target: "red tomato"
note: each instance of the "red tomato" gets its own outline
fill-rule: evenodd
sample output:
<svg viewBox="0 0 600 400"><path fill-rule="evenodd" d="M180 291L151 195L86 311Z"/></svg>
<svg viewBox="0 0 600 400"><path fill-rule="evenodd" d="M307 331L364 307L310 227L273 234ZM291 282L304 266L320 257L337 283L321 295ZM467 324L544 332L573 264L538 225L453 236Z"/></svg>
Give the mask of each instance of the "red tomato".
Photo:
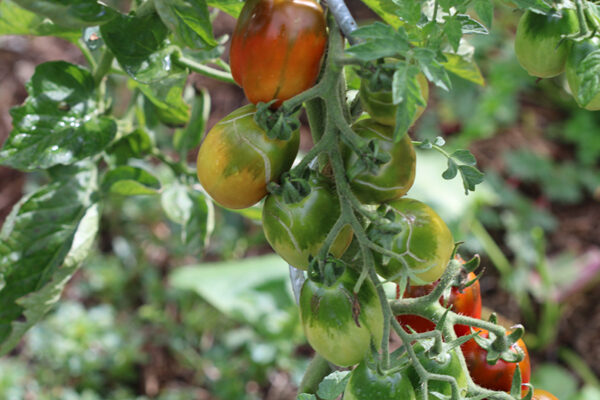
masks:
<svg viewBox="0 0 600 400"><path fill-rule="evenodd" d="M461 346L471 377L475 383L487 389L501 391L510 392L513 377L517 363L511 363L500 359L493 365L488 364L486 360L487 351L483 349L476 343L473 338ZM525 343L520 339L512 346L512 350L516 352L517 345L525 354L524 359L518 363L521 373L523 384L529 383L531 373L530 360ZM490 333L486 330L479 329L481 337L487 338ZM523 389L528 388L523 385Z"/></svg>
<svg viewBox="0 0 600 400"><path fill-rule="evenodd" d="M479 281L477 281L470 286L461 290L457 287L452 287L450 295L447 300L443 297L439 298L442 305L450 304L452 311L472 317L480 319L482 306ZM409 332L408 325L418 333L434 330L435 324L429 320L416 315L407 314L396 316L398 322ZM404 294L404 298L414 298L423 296L431 292L438 282L432 284L420 286L409 286ZM470 327L466 325L462 325L456 324L454 329L457 336L463 336L470 333ZM467 277L467 282L476 278L475 274L470 272ZM398 285L396 298L399 298L400 292Z"/></svg>
<svg viewBox="0 0 600 400"><path fill-rule="evenodd" d="M247 98L253 103L266 102L277 99L273 107L278 107L285 100L290 98L314 85L319 72L320 64L327 40L326 24L322 7L313 0L247 0L243 8L233 34L230 52L230 62L233 78L243 88Z"/></svg>

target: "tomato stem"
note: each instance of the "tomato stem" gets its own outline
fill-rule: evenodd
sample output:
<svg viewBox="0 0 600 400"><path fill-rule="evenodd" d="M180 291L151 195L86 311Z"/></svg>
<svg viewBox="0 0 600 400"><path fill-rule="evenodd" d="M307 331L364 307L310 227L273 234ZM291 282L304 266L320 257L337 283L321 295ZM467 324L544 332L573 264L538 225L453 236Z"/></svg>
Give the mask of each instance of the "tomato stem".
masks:
<svg viewBox="0 0 600 400"><path fill-rule="evenodd" d="M219 70L197 62L191 59L184 56L179 52L174 52L171 56L172 61L176 64L189 69L200 74L207 76L214 79L222 81L227 83L236 84L230 72L224 71Z"/></svg>

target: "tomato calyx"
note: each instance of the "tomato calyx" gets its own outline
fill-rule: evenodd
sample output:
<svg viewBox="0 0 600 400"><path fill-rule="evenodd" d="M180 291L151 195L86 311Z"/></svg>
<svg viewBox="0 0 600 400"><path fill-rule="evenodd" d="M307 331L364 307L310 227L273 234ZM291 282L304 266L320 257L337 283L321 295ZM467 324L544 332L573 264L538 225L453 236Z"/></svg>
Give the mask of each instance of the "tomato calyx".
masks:
<svg viewBox="0 0 600 400"><path fill-rule="evenodd" d="M291 109L285 106L285 102L278 110L272 110L271 107L276 100L273 100L267 103L263 103L261 102L256 105L257 111L254 117L255 122L265 131L267 136L271 139L289 140L294 132L299 129L300 125L298 114L301 108L301 104Z"/></svg>
<svg viewBox="0 0 600 400"><path fill-rule="evenodd" d="M322 284L328 287L332 287L341 277L344 273L347 267L346 263L331 254L328 254L325 260L320 260L315 257L309 256L309 264L307 272L308 278L314 282Z"/></svg>
<svg viewBox="0 0 600 400"><path fill-rule="evenodd" d="M380 149L379 144L374 140L370 140L364 145L359 147L356 152L359 158L360 159L347 170L347 175L350 180L354 179L355 177L364 172L368 172L374 175L378 173L380 166L392 160L390 154Z"/></svg>
<svg viewBox="0 0 600 400"><path fill-rule="evenodd" d="M478 334L480 331L474 333L478 333L472 337L477 344L483 349L487 351L486 362L491 365L494 365L500 359L510 363L519 363L524 359L525 353L518 347L512 346L523 336L524 330L523 325L517 325L511 328L512 332L504 336L498 336L490 331L487 338Z"/></svg>
<svg viewBox="0 0 600 400"><path fill-rule="evenodd" d="M299 202L311 193L311 187L310 183L311 175L311 170L307 168L301 171L290 170L282 174L280 181L280 183L272 182L267 185L268 192L273 194L280 195L286 204L293 204Z"/></svg>
<svg viewBox="0 0 600 400"><path fill-rule="evenodd" d="M370 91L391 91L392 89L393 76L395 71L396 64L387 63L381 59L374 63L370 63L357 71L357 75L366 80Z"/></svg>

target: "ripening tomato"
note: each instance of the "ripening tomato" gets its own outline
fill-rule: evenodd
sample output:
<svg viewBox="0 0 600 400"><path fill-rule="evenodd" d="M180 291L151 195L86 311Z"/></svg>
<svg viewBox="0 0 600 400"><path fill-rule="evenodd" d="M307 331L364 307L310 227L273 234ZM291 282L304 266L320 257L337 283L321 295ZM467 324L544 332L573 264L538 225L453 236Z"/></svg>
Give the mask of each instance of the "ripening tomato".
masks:
<svg viewBox="0 0 600 400"><path fill-rule="evenodd" d="M341 212L338 198L332 183L320 175L310 181L311 189L310 194L297 203L287 204L281 194L270 194L265 201L262 214L263 228L266 238L271 246L283 259L296 268L307 270L310 256L316 257L329 232L339 217ZM330 252L336 257L341 257L344 253L352 240L353 234L351 227L346 225L340 232L330 248Z"/></svg>
<svg viewBox="0 0 600 400"><path fill-rule="evenodd" d="M461 365L456 351L452 350L435 358L430 358L427 353L434 343L433 339L414 343L413 348L422 366L430 373L454 376L460 390L465 392L468 385L467 376ZM441 398L437 395L433 392L447 396L451 396L452 392L452 388L450 384L446 382L431 379L428 383L428 398L433 399ZM407 371L409 378L416 389L417 399L424 399L423 389L422 391L419 376L415 368L411 365Z"/></svg>
<svg viewBox="0 0 600 400"><path fill-rule="evenodd" d="M349 366L359 363L368 354L371 347L371 342L378 348L383 337L383 311L374 284L368 279L364 281L358 293L352 292L360 274L347 267L344 273L330 286L307 279L304 283L301 290L299 304L301 321L308 341L315 350L328 361L339 366Z"/></svg>
<svg viewBox="0 0 600 400"><path fill-rule="evenodd" d="M471 376L475 383L487 389L508 392L511 390L513 376L516 368L517 363L511 363L500 359L493 365L488 364L486 360L487 355L487 351L483 349L476 343L474 338L461 345L461 347L464 357ZM529 383L531 373L530 360L527 349L521 338L510 348L515 352L517 352L516 348L518 347L524 352L525 356L523 360L518 363L521 373L523 384ZM478 329L481 337L487 338L489 334L488 330ZM523 390L527 387L523 385Z"/></svg>
<svg viewBox="0 0 600 400"><path fill-rule="evenodd" d="M535 389L533 395L532 400L557 400L559 399L552 394L544 390L540 389Z"/></svg>
<svg viewBox="0 0 600 400"><path fill-rule="evenodd" d="M393 96L391 90L384 90L374 91L369 87L369 83L367 79L362 79L359 94L361 103L365 111L378 123L392 127L396 125L396 112L398 105L393 103ZM420 73L416 77L421 91L421 95L427 104L429 95L429 88L427 79L424 74ZM418 120L425 110L426 106L418 106L411 125Z"/></svg>
<svg viewBox="0 0 600 400"><path fill-rule="evenodd" d="M416 155L410 138L407 133L398 143L393 140L393 128L378 123L371 119L363 119L353 125L352 129L361 137L368 140L375 140L378 144L380 149L388 153L391 157L390 161L380 166L376 175L372 174L368 171L361 172L350 181L352 190L359 200L366 204L382 203L396 199L405 195L414 183L416 166ZM358 155L345 147L345 164L348 171L358 160Z"/></svg>
<svg viewBox="0 0 600 400"><path fill-rule="evenodd" d="M417 200L408 198L402 198L389 203L391 210L394 214L394 222L401 225L403 229L392 239L391 250L402 257L402 261L392 258L385 261L379 253L374 252L375 266L378 274L387 279L398 282L403 274L409 276L412 285L424 285L435 281L440 278L447 266L454 248L454 242L451 232L440 216L426 204ZM385 246L386 242L382 239L377 239L376 243ZM373 224L369 229L378 229Z"/></svg>
<svg viewBox="0 0 600 400"><path fill-rule="evenodd" d="M326 24L322 7L313 0L247 0L238 19L232 38L230 53L230 61L233 78L243 88L248 100L255 104L259 102L267 102L277 99L273 107L278 107L282 102L311 87L317 78L327 39Z"/></svg>
<svg viewBox="0 0 600 400"><path fill-rule="evenodd" d="M543 15L528 10L520 18L515 38L515 53L520 64L530 75L542 78L548 78L556 76L563 72L565 68L565 64L571 45L570 41L561 42L562 36L577 32L579 28L577 17L575 11L568 9L562 9L560 14L553 14Z"/></svg>
<svg viewBox="0 0 600 400"><path fill-rule="evenodd" d="M343 400L416 400L416 394L409 378L404 370L393 372L395 373L381 374L374 369L369 367L364 361L351 372L350 378L344 391Z"/></svg>
<svg viewBox="0 0 600 400"><path fill-rule="evenodd" d="M442 305L450 305L452 311L475 318L480 318L481 314L482 306L479 281L478 280L468 287L461 289L457 287L452 287L449 298L445 299L443 295L439 300ZM417 315L406 314L396 316L399 323L409 332L408 325L417 332L421 333L435 329L435 324L429 320ZM414 298L424 296L431 292L438 282L432 284L420 286L409 286L402 297L406 298ZM470 334L470 327L466 325L456 324L454 329L457 336L462 336ZM477 277L473 272L469 272L466 279L467 282L471 281ZM400 294L399 286L397 286L397 299Z"/></svg>
<svg viewBox="0 0 600 400"><path fill-rule="evenodd" d="M591 53L600 50L600 42L597 38L593 38L584 41L572 43L573 44L566 61L565 73L569 87L574 98L580 106L578 96L580 85L580 78L576 72L577 68L582 65L582 61ZM584 108L591 111L600 110L600 93L597 93Z"/></svg>
<svg viewBox="0 0 600 400"><path fill-rule="evenodd" d="M200 182L209 195L219 204L224 207L236 209L249 207L261 200L267 193L266 187L269 182L278 180L281 174L290 169L298 150L299 144L299 131L294 132L288 141L269 139L264 131L255 122L253 117L256 112L256 106L249 104L234 111L219 122L209 131L200 148L197 158L197 173Z"/></svg>

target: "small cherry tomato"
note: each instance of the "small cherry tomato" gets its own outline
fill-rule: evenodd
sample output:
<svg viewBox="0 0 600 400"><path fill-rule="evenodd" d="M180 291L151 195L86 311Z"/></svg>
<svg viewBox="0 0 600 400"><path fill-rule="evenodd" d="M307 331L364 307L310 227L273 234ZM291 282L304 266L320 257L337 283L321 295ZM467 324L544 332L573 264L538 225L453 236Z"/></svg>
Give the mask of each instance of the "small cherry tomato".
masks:
<svg viewBox="0 0 600 400"><path fill-rule="evenodd" d="M434 343L432 339L414 343L413 348L422 366L430 373L453 376L456 380L460 390L465 391L468 385L467 376L461 365L456 351L452 350L435 358L430 358L427 353ZM447 396L451 396L452 392L452 388L450 384L446 382L435 380L429 380L428 385L429 399L441 398L433 392ZM420 379L416 369L411 365L408 369L408 375L417 393L417 399L425 398L421 389Z"/></svg>
<svg viewBox="0 0 600 400"><path fill-rule="evenodd" d="M366 365L363 361L352 371L343 396L343 400L416 400L416 394L409 378L405 370L383 375Z"/></svg>
<svg viewBox="0 0 600 400"><path fill-rule="evenodd" d="M439 299L441 305L450 305L450 309L454 312L476 318L480 318L482 306L479 281L478 280L469 286L461 290L459 287L453 286L448 299L443 296ZM409 332L408 325L417 332L421 333L435 329L435 324L429 320L417 315L405 314L396 317L399 323ZM431 292L438 282L432 284L420 286L409 286L404 293L403 298L414 298L423 296ZM470 326L457 324L454 329L457 336L463 336L470 334ZM471 281L477 277L473 272L469 272L465 281ZM399 298L400 292L398 285L397 290L397 298Z"/></svg>
<svg viewBox="0 0 600 400"><path fill-rule="evenodd" d="M276 99L274 107L278 107L282 102L311 87L317 78L327 39L326 24L322 8L319 4L312 0L248 0L243 7L232 37L230 53L230 61L233 78L243 88L247 98L251 103L266 102Z"/></svg>
<svg viewBox="0 0 600 400"><path fill-rule="evenodd" d="M513 376L517 365L517 363L511 363L500 359L493 365L488 364L486 360L487 355L487 351L483 349L476 343L473 338L461 346L464 357L471 376L475 383L487 389L508 392L511 390ZM527 349L521 338L510 347L515 353L517 347L521 349L525 355L524 359L518 363L521 373L522 383L529 383L531 374L530 359ZM488 330L478 329L481 337L487 338L489 334ZM523 390L527 387L523 385Z"/></svg>
<svg viewBox="0 0 600 400"><path fill-rule="evenodd" d="M391 258L384 260L380 253L374 252L375 266L378 274L387 279L398 282L404 273L409 276L412 285L424 285L435 281L440 278L446 268L452 254L454 243L451 232L443 220L434 210L424 203L410 198L402 198L389 203L390 209L393 213L394 223L402 225L402 230L396 234L392 241L390 250L401 256L402 260ZM387 245L386 239L378 239L374 241L383 246ZM374 224L369 229L379 229Z"/></svg>
<svg viewBox="0 0 600 400"><path fill-rule="evenodd" d="M284 200L282 195L270 194L265 201L262 214L263 228L266 238L273 249L287 262L297 268L307 270L310 256L316 257L329 232L341 214L339 200L331 183L323 177L319 177L310 181L311 189L310 194L297 203L288 204ZM344 253L352 240L353 234L351 227L346 225L340 232L330 248L330 252L336 257L341 257Z"/></svg>
<svg viewBox="0 0 600 400"><path fill-rule="evenodd" d="M412 186L414 182L416 166L416 155L410 138L407 133L398 143L393 140L393 128L378 123L371 119L363 119L353 125L352 129L361 137L368 140L375 140L378 144L380 149L388 153L391 157L390 161L380 166L376 175L372 174L367 170L352 178L350 182L352 190L361 202L368 204L387 202L404 196ZM349 149L344 148L345 162L347 171L358 161L358 156Z"/></svg>
<svg viewBox="0 0 600 400"><path fill-rule="evenodd" d="M301 321L308 341L315 350L328 361L340 366L350 366L361 362L369 352L372 341L376 347L380 346L383 335L383 311L374 284L368 279L364 281L358 293L352 292L360 274L347 267L344 273L330 286L307 279L304 283L301 290L299 305Z"/></svg>
<svg viewBox="0 0 600 400"><path fill-rule="evenodd" d="M359 94L361 103L365 111L370 115L372 119L381 124L392 127L396 125L396 110L398 105L393 103L393 96L391 90L384 90L374 91L370 89L368 79L362 79ZM429 88L427 79L421 72L417 76L417 81L421 90L421 95L427 104L429 95ZM424 112L426 107L422 106L418 106L411 125L415 123Z"/></svg>
<svg viewBox="0 0 600 400"><path fill-rule="evenodd" d="M261 200L267 193L266 187L269 182L278 180L282 173L289 170L296 156L299 145L299 131L294 132L288 141L269 139L264 131L255 122L253 117L256 112L255 106L250 104L236 110L217 123L209 132L202 143L197 158L197 172L200 183L208 193L216 202L224 207L236 209L249 207Z"/></svg>
<svg viewBox="0 0 600 400"><path fill-rule="evenodd" d="M528 10L521 17L517 28L514 45L517 58L521 66L532 76L543 78L549 78L558 75L564 71L566 59L571 47L571 41L562 41L563 35L567 35L578 31L578 21L575 11L568 9L562 9L560 14L552 14L544 15Z"/></svg>

